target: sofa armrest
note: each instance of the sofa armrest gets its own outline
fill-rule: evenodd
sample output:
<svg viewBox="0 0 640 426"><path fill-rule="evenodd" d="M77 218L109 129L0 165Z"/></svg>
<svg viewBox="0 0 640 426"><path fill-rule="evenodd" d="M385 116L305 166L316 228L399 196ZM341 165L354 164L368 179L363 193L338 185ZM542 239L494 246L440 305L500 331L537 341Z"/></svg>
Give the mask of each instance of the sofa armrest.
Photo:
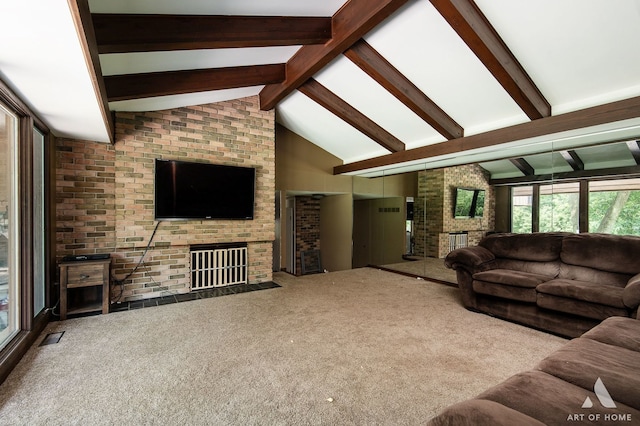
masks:
<svg viewBox="0 0 640 426"><path fill-rule="evenodd" d="M444 262L445 266L456 271L456 276L461 293L463 305L470 309L477 309L476 293L473 289L473 275L474 273L492 269L494 263L495 257L492 252L485 248L480 246L472 246L452 250L446 257Z"/></svg>
<svg viewBox="0 0 640 426"><path fill-rule="evenodd" d="M482 271L490 269L495 257L492 252L481 246L473 246L469 247L459 248L450 252L446 257L444 262L446 267L456 270L462 267L472 274L476 272Z"/></svg>
<svg viewBox="0 0 640 426"><path fill-rule="evenodd" d="M623 302L628 308L632 309L637 309L640 305L640 272L630 279L624 289L623 294ZM640 310L638 314L640 320Z"/></svg>

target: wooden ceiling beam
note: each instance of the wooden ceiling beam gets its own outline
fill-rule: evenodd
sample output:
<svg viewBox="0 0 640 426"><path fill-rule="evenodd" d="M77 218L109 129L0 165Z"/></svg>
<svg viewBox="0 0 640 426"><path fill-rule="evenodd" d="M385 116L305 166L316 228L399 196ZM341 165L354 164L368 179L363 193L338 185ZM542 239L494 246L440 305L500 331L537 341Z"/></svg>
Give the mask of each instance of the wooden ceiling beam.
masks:
<svg viewBox="0 0 640 426"><path fill-rule="evenodd" d="M399 140L332 92L313 79L309 79L306 83L297 89L316 102L385 148L392 152L404 151L405 145Z"/></svg>
<svg viewBox="0 0 640 426"><path fill-rule="evenodd" d="M640 117L640 96L610 103L545 118L448 141L390 154L370 159L337 166L333 169L335 174L349 173L413 161L424 160L438 156L456 154L469 150L491 147L510 142L568 131Z"/></svg>
<svg viewBox="0 0 640 426"><path fill-rule="evenodd" d="M560 153L564 160L571 166L574 171L580 171L585 169L584 163L577 152L574 150L561 150Z"/></svg>
<svg viewBox="0 0 640 426"><path fill-rule="evenodd" d="M287 76L285 81L277 84L267 85L260 93L260 106L262 110L271 110L283 99L303 84L317 72L352 45L377 25L405 4L409 0L349 0L332 18L333 36L325 45L309 45L301 47L287 63Z"/></svg>
<svg viewBox="0 0 640 426"><path fill-rule="evenodd" d="M531 176L535 175L535 170L524 158L520 157L521 158L514 158L510 159L511 163L520 170L521 174L522 172L524 176Z"/></svg>
<svg viewBox="0 0 640 426"><path fill-rule="evenodd" d="M626 142L627 146L629 149L636 163L636 164L640 165L640 140L635 140L637 141L630 141Z"/></svg>
<svg viewBox="0 0 640 426"><path fill-rule="evenodd" d="M448 140L463 137L463 128L448 115L378 52L363 39L361 39L343 53L348 58L399 100Z"/></svg>
<svg viewBox="0 0 640 426"><path fill-rule="evenodd" d="M539 175L508 178L490 179L489 184L492 186L513 186L534 184L555 183L566 181L575 181L584 179L595 180L608 180L614 177L621 179L636 178L640 178L640 166L630 166L626 167L607 168L592 170L580 170L567 172L553 173Z"/></svg>
<svg viewBox="0 0 640 426"><path fill-rule="evenodd" d="M332 22L330 17L287 17L265 16L222 16L188 15L126 14L93 14L92 18L100 54L111 53L225 48L254 47L293 45L323 44L332 38Z"/></svg>
<svg viewBox="0 0 640 426"><path fill-rule="evenodd" d="M271 65L262 65L179 71L146 73L108 76L104 77L109 102L114 101L198 92L244 87L258 86L283 81L285 77L285 64L273 64Z"/></svg>
<svg viewBox="0 0 640 426"><path fill-rule="evenodd" d="M81 43L83 52L91 80L98 102L103 121L107 130L111 144L115 142L115 119L109 108L106 87L103 78L95 32L93 26L88 0L68 0L68 4L71 11L73 21Z"/></svg>
<svg viewBox="0 0 640 426"><path fill-rule="evenodd" d="M433 5L503 87L531 120L551 116L551 106L488 20L472 0L430 0Z"/></svg>

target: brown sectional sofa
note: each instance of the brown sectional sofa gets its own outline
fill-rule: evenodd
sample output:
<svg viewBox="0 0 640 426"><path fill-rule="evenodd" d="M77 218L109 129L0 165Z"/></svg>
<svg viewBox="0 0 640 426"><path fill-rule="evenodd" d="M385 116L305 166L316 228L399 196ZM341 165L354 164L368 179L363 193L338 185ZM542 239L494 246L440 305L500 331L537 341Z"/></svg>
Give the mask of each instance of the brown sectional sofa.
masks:
<svg viewBox="0 0 640 426"><path fill-rule="evenodd" d="M487 426L512 425L555 425L578 424L609 425L618 424L635 425L640 424L640 320L621 317L610 317L582 336L572 340L538 364L533 370L517 374L474 398L451 406L429 421L430 426L459 425Z"/></svg>
<svg viewBox="0 0 640 426"><path fill-rule="evenodd" d="M464 305L469 309L485 313L568 337L577 337L610 316L636 317L640 303L640 237L596 234L546 233L527 234L492 234L481 240L478 246L455 249L445 259L445 266L455 270Z"/></svg>

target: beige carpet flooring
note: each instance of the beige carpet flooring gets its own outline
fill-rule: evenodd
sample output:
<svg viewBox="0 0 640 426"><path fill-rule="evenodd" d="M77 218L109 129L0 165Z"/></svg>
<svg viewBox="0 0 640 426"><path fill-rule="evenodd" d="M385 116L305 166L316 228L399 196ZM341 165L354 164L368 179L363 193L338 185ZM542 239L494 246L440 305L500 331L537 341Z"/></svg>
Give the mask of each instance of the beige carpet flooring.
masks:
<svg viewBox="0 0 640 426"><path fill-rule="evenodd" d="M273 279L284 287L52 323L44 333L66 331L59 343L40 347L42 336L0 388L0 423L11 425L121 425L126 424L207 425L421 425L446 406L471 397L515 373L530 368L566 341L561 338L463 309L456 288L374 269L366 268L297 278L278 272Z"/></svg>

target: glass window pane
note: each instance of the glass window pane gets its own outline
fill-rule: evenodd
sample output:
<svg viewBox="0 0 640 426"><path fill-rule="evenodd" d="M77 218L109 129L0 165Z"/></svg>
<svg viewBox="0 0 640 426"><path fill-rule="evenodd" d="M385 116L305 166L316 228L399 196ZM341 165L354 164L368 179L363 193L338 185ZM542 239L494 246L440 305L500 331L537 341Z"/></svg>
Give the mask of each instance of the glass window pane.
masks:
<svg viewBox="0 0 640 426"><path fill-rule="evenodd" d="M548 185L540 186L540 232L579 232L579 183L563 183Z"/></svg>
<svg viewBox="0 0 640 426"><path fill-rule="evenodd" d="M596 181L589 183L589 232L607 233L619 235L640 235L640 223L637 219L637 215L640 210L640 179L626 179L622 180Z"/></svg>
<svg viewBox="0 0 640 426"><path fill-rule="evenodd" d="M16 116L12 114L0 103L0 350L4 347L7 343L19 330L19 303L18 266L17 232L18 228L17 217L17 147L18 121Z"/></svg>
<svg viewBox="0 0 640 426"><path fill-rule="evenodd" d="M532 217L533 195L533 187L529 186L513 187L512 190L512 224L511 228L513 233L532 233Z"/></svg>
<svg viewBox="0 0 640 426"><path fill-rule="evenodd" d="M33 313L35 317L45 308L45 237L44 184L45 180L44 171L44 146L45 140L44 135L34 128L33 133L33 217L34 258L33 260L34 274L34 287L33 292L34 298L33 305L34 309Z"/></svg>

